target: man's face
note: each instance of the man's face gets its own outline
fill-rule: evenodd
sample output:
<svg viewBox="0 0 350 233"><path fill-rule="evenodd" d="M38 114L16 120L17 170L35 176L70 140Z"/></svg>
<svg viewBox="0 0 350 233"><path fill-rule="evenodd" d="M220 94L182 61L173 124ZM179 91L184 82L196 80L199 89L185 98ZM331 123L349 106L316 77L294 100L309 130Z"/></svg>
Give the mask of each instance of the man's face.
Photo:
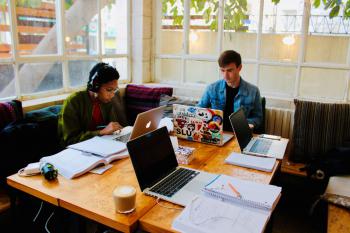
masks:
<svg viewBox="0 0 350 233"><path fill-rule="evenodd" d="M118 90L118 80L112 80L112 81L102 84L98 91L98 99L103 103L107 103L111 101L115 94Z"/></svg>
<svg viewBox="0 0 350 233"><path fill-rule="evenodd" d="M231 63L223 67L220 67L220 71L224 79L230 87L237 83L240 77L240 73L242 66L243 65L239 65L238 68L235 63Z"/></svg>

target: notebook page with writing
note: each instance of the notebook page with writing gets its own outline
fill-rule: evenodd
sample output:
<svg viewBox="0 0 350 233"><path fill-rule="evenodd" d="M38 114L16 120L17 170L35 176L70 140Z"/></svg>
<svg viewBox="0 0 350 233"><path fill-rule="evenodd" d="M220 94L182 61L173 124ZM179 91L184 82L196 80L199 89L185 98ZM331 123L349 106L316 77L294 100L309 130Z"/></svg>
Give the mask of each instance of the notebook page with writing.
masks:
<svg viewBox="0 0 350 233"><path fill-rule="evenodd" d="M266 209L270 210L274 208L278 201L281 193L281 188L273 185L261 184L249 181L239 179L225 175L218 175L216 178L204 187L203 191L207 194L225 201L229 201L257 208ZM241 196L240 198L237 194L237 191Z"/></svg>
<svg viewBox="0 0 350 233"><path fill-rule="evenodd" d="M96 136L92 138L75 144L69 145L68 148L70 148L85 152L90 153L104 157L106 157L119 152L126 150L126 144L118 141L113 140L109 140L101 137Z"/></svg>
<svg viewBox="0 0 350 233"><path fill-rule="evenodd" d="M250 168L263 171L271 172L276 162L276 158L261 157L233 152L228 156L225 160L226 163L235 165L243 167Z"/></svg>
<svg viewBox="0 0 350 233"><path fill-rule="evenodd" d="M264 231L267 222L272 212L260 209L256 209L239 205L233 205L214 199L203 196L197 196L191 202L174 221L172 227L176 230L182 232L187 232L210 233L214 232L227 233L237 232L242 233L259 233Z"/></svg>

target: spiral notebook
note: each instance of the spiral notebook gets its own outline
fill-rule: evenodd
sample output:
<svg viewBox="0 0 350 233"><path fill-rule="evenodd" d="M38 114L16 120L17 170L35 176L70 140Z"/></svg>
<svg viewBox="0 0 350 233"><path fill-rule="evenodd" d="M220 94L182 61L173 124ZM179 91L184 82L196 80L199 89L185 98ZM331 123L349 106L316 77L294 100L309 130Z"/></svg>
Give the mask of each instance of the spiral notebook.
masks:
<svg viewBox="0 0 350 233"><path fill-rule="evenodd" d="M239 179L225 175L219 175L204 187L203 192L208 195L228 202L237 203L242 205L246 205L251 207L269 210L273 210L277 203L280 197L281 193L281 188L273 185L262 184L244 180Z"/></svg>
<svg viewBox="0 0 350 233"><path fill-rule="evenodd" d="M256 183L242 180L224 175L219 175L203 188L204 195L194 197L194 198L174 221L171 227L180 232L186 232L209 233L214 232L229 233L233 232L248 233L259 233L263 232L274 208L279 200L281 193L281 188L276 186Z"/></svg>

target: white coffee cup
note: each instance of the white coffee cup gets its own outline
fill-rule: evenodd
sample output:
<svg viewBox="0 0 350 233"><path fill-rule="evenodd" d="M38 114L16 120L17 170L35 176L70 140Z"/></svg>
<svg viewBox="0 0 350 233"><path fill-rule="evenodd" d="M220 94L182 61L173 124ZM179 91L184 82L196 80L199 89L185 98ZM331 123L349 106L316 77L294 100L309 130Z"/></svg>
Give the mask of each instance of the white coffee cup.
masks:
<svg viewBox="0 0 350 233"><path fill-rule="evenodd" d="M123 185L115 188L113 192L113 197L115 206L115 210L120 213L128 213L132 212L135 208L136 193L136 189L132 186L128 185Z"/></svg>

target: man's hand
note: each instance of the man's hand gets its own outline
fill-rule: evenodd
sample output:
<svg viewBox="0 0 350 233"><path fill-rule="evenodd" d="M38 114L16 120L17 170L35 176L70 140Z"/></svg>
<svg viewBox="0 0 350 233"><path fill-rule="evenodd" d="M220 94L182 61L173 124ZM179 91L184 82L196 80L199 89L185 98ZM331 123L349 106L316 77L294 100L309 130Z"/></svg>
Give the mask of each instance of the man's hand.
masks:
<svg viewBox="0 0 350 233"><path fill-rule="evenodd" d="M106 127L99 132L99 133L101 136L104 135L110 135L114 133L115 131L120 130L123 128L118 122L110 122Z"/></svg>

